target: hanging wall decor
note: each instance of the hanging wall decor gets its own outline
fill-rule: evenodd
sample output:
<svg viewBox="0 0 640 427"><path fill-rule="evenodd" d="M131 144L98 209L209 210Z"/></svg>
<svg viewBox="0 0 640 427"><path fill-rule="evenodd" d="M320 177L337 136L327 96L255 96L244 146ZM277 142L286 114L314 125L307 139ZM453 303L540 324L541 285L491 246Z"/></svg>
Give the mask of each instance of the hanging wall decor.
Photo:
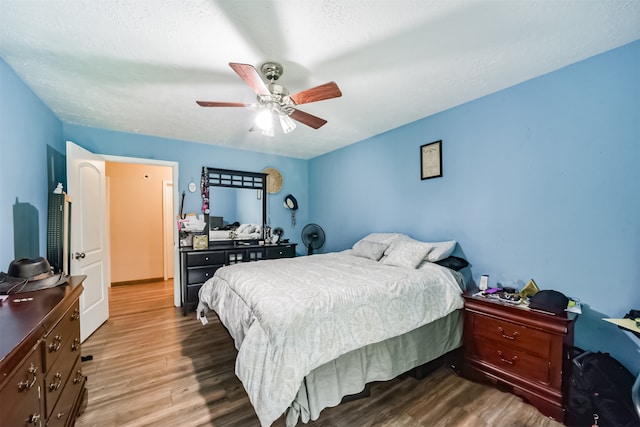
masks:
<svg viewBox="0 0 640 427"><path fill-rule="evenodd" d="M284 202L284 207L291 210L291 221L292 227L295 227L296 222L295 215L296 211L298 208L298 203L296 199L293 195L290 194L285 197Z"/></svg>
<svg viewBox="0 0 640 427"><path fill-rule="evenodd" d="M268 167L262 170L263 173L267 174L267 180L266 185L267 193L272 194L278 193L281 189L283 185L283 180L282 175L278 169L272 167Z"/></svg>
<svg viewBox="0 0 640 427"><path fill-rule="evenodd" d="M442 139L428 144L422 145L420 148L421 178L422 180L439 177L443 177L442 168Z"/></svg>

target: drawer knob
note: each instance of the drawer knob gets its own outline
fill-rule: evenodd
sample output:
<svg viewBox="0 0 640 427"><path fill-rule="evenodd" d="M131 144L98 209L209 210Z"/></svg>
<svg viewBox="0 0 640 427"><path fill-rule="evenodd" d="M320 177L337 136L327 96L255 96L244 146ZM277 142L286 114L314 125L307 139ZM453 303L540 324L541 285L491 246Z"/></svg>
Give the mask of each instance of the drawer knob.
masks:
<svg viewBox="0 0 640 427"><path fill-rule="evenodd" d="M513 366L517 360L518 359L515 355L509 359L506 359L503 355L502 351L498 351L498 355L501 361L509 365Z"/></svg>
<svg viewBox="0 0 640 427"><path fill-rule="evenodd" d="M73 383L76 384L77 384L83 381L84 377L81 370L78 370L76 373L75 378L74 376Z"/></svg>
<svg viewBox="0 0 640 427"><path fill-rule="evenodd" d="M30 415L27 421L28 424L39 425L40 418L41 418L40 414L34 414Z"/></svg>
<svg viewBox="0 0 640 427"><path fill-rule="evenodd" d="M32 363L31 363L30 367L27 371L27 379L23 380L25 381L20 381L17 386L19 391L28 390L32 388L34 386L37 379L36 375L37 371L37 367ZM28 378L29 374L33 378Z"/></svg>
<svg viewBox="0 0 640 427"><path fill-rule="evenodd" d="M511 335L506 334L502 327L498 327L499 332L500 332L502 337L509 340L515 340L519 333L518 331L514 331Z"/></svg>
<svg viewBox="0 0 640 427"><path fill-rule="evenodd" d="M60 372L56 372L55 376L54 374L55 382L50 384L49 385L49 391L52 392L59 389L61 385L62 379L62 375Z"/></svg>
<svg viewBox="0 0 640 427"><path fill-rule="evenodd" d="M56 335L53 339L53 340L49 345L48 347L50 352L56 352L60 349L61 345L62 338L60 335Z"/></svg>
<svg viewBox="0 0 640 427"><path fill-rule="evenodd" d="M74 338L73 343L71 347L72 352L73 351L77 351L80 347L80 339L78 338Z"/></svg>
<svg viewBox="0 0 640 427"><path fill-rule="evenodd" d="M80 313L78 309L75 309L71 315L70 318L70 320L74 321L75 320L79 320L80 316Z"/></svg>

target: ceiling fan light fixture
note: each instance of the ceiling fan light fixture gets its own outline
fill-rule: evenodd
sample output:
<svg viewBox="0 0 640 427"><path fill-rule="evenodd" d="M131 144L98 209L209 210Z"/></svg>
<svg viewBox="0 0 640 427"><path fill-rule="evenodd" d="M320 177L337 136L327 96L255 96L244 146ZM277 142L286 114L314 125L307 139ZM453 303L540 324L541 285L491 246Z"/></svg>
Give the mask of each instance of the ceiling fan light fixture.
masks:
<svg viewBox="0 0 640 427"><path fill-rule="evenodd" d="M289 133L293 131L296 127L295 123L288 115L284 114L280 114L280 118L279 116L281 126L284 133Z"/></svg>
<svg viewBox="0 0 640 427"><path fill-rule="evenodd" d="M255 118L255 124L263 131L270 130L273 135L273 119L272 112L268 109L264 109L258 113Z"/></svg>

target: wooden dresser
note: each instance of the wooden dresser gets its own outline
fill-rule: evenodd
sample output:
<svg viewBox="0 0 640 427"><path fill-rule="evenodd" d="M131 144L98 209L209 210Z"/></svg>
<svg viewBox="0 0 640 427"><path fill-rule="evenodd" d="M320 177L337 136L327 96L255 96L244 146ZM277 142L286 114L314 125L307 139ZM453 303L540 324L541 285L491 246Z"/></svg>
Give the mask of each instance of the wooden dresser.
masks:
<svg viewBox="0 0 640 427"><path fill-rule="evenodd" d="M195 310L199 301L198 292L205 281L212 277L217 269L223 266L243 262L258 261L266 259L289 258L295 257L297 244L293 243L262 245L257 244L243 245L227 245L211 246L207 249L197 250L190 248L181 248L180 253L182 304L183 315Z"/></svg>
<svg viewBox="0 0 640 427"><path fill-rule="evenodd" d="M67 284L54 288L11 295L0 307L0 416L0 426L56 426L73 426L77 417L86 405L86 377L82 374L81 363L79 298L83 290L84 276L72 276Z"/></svg>
<svg viewBox="0 0 640 427"><path fill-rule="evenodd" d="M560 422L564 421L563 383L568 361L567 353L573 344L573 335L574 321L565 315L553 315L483 297L475 297L469 294L465 296L464 315L464 352L463 375L471 379L488 382L504 390L512 392L538 408L540 412Z"/></svg>

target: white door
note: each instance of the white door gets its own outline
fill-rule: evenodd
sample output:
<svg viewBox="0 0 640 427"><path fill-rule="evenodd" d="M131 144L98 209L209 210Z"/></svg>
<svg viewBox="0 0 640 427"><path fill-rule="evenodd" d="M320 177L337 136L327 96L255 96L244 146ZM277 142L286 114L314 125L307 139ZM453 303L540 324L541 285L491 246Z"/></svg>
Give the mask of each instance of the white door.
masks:
<svg viewBox="0 0 640 427"><path fill-rule="evenodd" d="M81 341L85 341L95 330L109 318L108 291L108 253L106 249L106 199L105 162L101 157L82 148L67 140L66 152L67 160L67 181L68 193L71 197L71 239L70 251L71 257L70 274L75 275L87 275L84 285L84 291L80 298L80 308L81 312L80 329Z"/></svg>

